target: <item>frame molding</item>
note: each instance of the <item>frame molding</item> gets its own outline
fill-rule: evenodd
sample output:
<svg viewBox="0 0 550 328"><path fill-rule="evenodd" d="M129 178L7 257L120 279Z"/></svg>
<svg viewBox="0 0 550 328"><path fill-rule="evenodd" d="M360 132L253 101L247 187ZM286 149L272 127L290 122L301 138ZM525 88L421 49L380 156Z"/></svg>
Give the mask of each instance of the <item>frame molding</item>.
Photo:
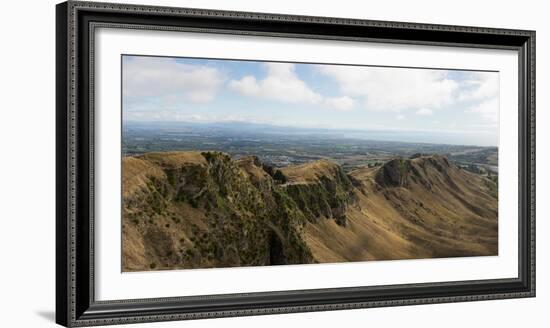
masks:
<svg viewBox="0 0 550 328"><path fill-rule="evenodd" d="M221 317L332 310L527 297L535 297L535 32L532 31L335 18L270 14L73 1L67 1L56 6L56 296L56 323L69 327ZM514 49L519 53L519 239L519 277L515 279L488 280L288 291L107 301L95 301L94 296L94 215L93 211L94 193L93 157L94 153L94 101L93 97L94 33L97 27L182 31L339 40L500 49Z"/></svg>

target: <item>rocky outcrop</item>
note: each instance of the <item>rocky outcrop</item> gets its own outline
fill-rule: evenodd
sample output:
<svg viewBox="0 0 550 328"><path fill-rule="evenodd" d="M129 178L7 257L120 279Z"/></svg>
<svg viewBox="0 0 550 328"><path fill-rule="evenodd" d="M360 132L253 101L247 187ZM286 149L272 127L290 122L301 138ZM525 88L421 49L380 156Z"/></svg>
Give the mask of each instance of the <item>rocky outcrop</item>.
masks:
<svg viewBox="0 0 550 328"><path fill-rule="evenodd" d="M402 159L394 159L384 164L378 172L376 176L376 182L380 185L384 187L403 187L407 186L409 181L409 177L411 173L411 160Z"/></svg>
<svg viewBox="0 0 550 328"><path fill-rule="evenodd" d="M354 202L354 190L352 182L343 170L337 165L326 162L319 163L313 162L306 165L305 170L314 170L320 166L324 169L317 169L315 177L305 181L296 179L290 179L287 183L283 185L284 189L305 215L309 221L314 222L321 218L333 219L339 225L346 226L346 215L348 206ZM294 168L288 168L285 173L289 174Z"/></svg>
<svg viewBox="0 0 550 328"><path fill-rule="evenodd" d="M201 154L203 160L180 163L176 165L160 160L153 161L165 174L160 176L151 176L145 185L124 198L125 223L143 235L145 254L149 263L127 263L126 268L130 270L159 269L170 267L204 267L308 263L313 260L300 231L306 221L304 215L286 191L275 184L270 176L264 173L258 162L250 159L233 162L228 155L222 153L206 152ZM185 220L181 212L197 215L197 220ZM152 243L147 241L160 239L165 241ZM152 160L146 156L140 160Z"/></svg>
<svg viewBox="0 0 550 328"><path fill-rule="evenodd" d="M414 183L419 183L430 189L434 178L429 171L437 171L437 176L443 175L450 183L454 183L448 177L448 170L458 170L457 166L452 166L446 158L438 155L428 156L424 156L418 155L411 159L396 158L387 162L380 167L376 173L375 180L381 187L408 187Z"/></svg>

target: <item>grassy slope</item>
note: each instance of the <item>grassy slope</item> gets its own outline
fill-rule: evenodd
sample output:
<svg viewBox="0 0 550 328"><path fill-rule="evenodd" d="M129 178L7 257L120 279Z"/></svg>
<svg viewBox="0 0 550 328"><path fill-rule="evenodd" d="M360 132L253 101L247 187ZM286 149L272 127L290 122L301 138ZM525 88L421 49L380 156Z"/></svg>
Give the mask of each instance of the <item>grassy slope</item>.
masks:
<svg viewBox="0 0 550 328"><path fill-rule="evenodd" d="M308 243L315 258L321 262L348 261L366 259L398 259L488 255L496 255L498 251L498 230L496 185L481 177L448 164L441 158L424 157L411 160L409 171L416 170L419 175L406 177L406 186L391 186L381 187L377 180L384 167L358 169L350 174L362 183L362 192L356 192L358 201L348 212L348 225L345 229L327 222L321 225L307 225Z"/></svg>

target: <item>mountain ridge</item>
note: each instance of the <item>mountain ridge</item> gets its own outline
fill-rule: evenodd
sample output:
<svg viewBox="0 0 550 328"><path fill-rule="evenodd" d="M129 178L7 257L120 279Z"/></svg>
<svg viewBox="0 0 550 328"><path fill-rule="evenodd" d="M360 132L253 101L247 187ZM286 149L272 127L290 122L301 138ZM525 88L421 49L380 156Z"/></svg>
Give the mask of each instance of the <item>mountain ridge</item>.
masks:
<svg viewBox="0 0 550 328"><path fill-rule="evenodd" d="M149 153L143 155L123 158L123 271L136 271L181 268L316 263L458 256L494 255L498 253L498 212L496 186L492 181L461 169L439 155L392 159L379 167L361 168L347 173L338 165L327 160L314 161L302 165L274 168L264 164L255 156L233 159L223 152L187 152Z"/></svg>

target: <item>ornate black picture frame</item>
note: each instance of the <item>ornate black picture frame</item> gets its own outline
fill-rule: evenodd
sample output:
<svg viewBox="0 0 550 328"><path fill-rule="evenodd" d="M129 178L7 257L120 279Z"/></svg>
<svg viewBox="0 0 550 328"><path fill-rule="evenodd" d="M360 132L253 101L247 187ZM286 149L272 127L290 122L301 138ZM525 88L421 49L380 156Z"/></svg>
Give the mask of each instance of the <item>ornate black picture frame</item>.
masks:
<svg viewBox="0 0 550 328"><path fill-rule="evenodd" d="M333 18L268 14L70 1L57 5L56 108L57 139L56 196L57 219L56 226L56 322L65 326L85 326L252 315L361 308L528 297L535 297L535 32L531 31ZM94 55L93 41L96 28L108 26L137 29L187 31L281 37L396 43L407 45L425 45L495 49L509 49L517 52L519 60L519 173L519 206L517 214L519 227L519 277L512 279L495 279L381 286L361 286L340 288L179 297L155 299L130 299L98 302L94 296L94 134L94 100L92 96Z"/></svg>

